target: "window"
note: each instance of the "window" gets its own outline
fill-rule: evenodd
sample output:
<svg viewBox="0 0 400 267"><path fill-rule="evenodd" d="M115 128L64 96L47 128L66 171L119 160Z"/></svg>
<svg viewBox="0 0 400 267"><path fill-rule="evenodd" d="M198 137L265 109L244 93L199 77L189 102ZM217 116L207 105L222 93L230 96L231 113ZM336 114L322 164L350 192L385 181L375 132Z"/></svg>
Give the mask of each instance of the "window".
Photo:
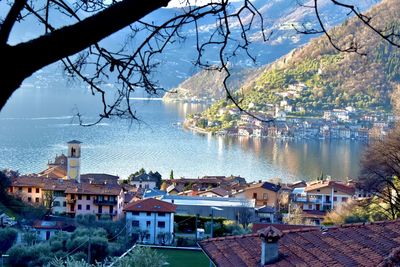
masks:
<svg viewBox="0 0 400 267"><path fill-rule="evenodd" d="M59 207L60 206L60 202L58 201L54 201L53 206L55 207Z"/></svg>
<svg viewBox="0 0 400 267"><path fill-rule="evenodd" d="M151 225L151 221L146 221L146 227L148 227L148 229Z"/></svg>
<svg viewBox="0 0 400 267"><path fill-rule="evenodd" d="M86 205L86 210L90 210L90 205Z"/></svg>
<svg viewBox="0 0 400 267"><path fill-rule="evenodd" d="M66 202L64 200L63 205L63 207L66 207Z"/></svg>
<svg viewBox="0 0 400 267"><path fill-rule="evenodd" d="M335 195L333 198L333 201L337 201L337 197Z"/></svg>
<svg viewBox="0 0 400 267"><path fill-rule="evenodd" d="M91 197L89 196L91 195L87 195L86 197L86 201L87 199L89 201Z"/></svg>
<svg viewBox="0 0 400 267"><path fill-rule="evenodd" d="M38 188L36 188L36 193L40 193L40 189Z"/></svg>
<svg viewBox="0 0 400 267"><path fill-rule="evenodd" d="M65 197L65 193L62 191L54 191L53 195L54 193L54 197Z"/></svg>
<svg viewBox="0 0 400 267"><path fill-rule="evenodd" d="M17 190L22 191L22 187L18 187L20 188Z"/></svg>
<svg viewBox="0 0 400 267"><path fill-rule="evenodd" d="M39 198L37 196L35 199L36 204L37 203L39 203Z"/></svg>
<svg viewBox="0 0 400 267"><path fill-rule="evenodd" d="M267 193L263 193L263 199L266 200L268 199L268 194Z"/></svg>
<svg viewBox="0 0 400 267"><path fill-rule="evenodd" d="M31 197L28 197L28 202L31 202L32 201Z"/></svg>
<svg viewBox="0 0 400 267"><path fill-rule="evenodd" d="M82 200L82 195L78 195L78 200Z"/></svg>
<svg viewBox="0 0 400 267"><path fill-rule="evenodd" d="M320 192L320 189L315 190L318 192Z"/></svg>
<svg viewBox="0 0 400 267"><path fill-rule="evenodd" d="M135 220L133 221L132 222L132 227L139 227L139 221Z"/></svg>
<svg viewBox="0 0 400 267"><path fill-rule="evenodd" d="M334 193L337 193L337 190L334 190Z"/></svg>
<svg viewBox="0 0 400 267"><path fill-rule="evenodd" d="M132 215L137 216L139 216L140 213L136 211L134 211L133 210Z"/></svg>
<svg viewBox="0 0 400 267"><path fill-rule="evenodd" d="M165 212L160 212L159 211L158 216L162 216L161 217L165 216Z"/></svg>
<svg viewBox="0 0 400 267"><path fill-rule="evenodd" d="M147 212L146 214L147 216L151 216L151 212Z"/></svg>
<svg viewBox="0 0 400 267"><path fill-rule="evenodd" d="M82 205L80 204L78 204L78 210L81 210L82 209Z"/></svg>
<svg viewBox="0 0 400 267"><path fill-rule="evenodd" d="M28 193L32 193L32 188L29 187L28 189Z"/></svg>
<svg viewBox="0 0 400 267"><path fill-rule="evenodd" d="M342 202L347 202L348 198L346 197L342 197Z"/></svg>
<svg viewBox="0 0 400 267"><path fill-rule="evenodd" d="M257 199L257 193L253 193L253 199Z"/></svg>
<svg viewBox="0 0 400 267"><path fill-rule="evenodd" d="M98 201L103 201L103 196L98 196Z"/></svg>
<svg viewBox="0 0 400 267"><path fill-rule="evenodd" d="M159 221L157 225L159 229L160 228L165 228L165 222L163 221Z"/></svg>

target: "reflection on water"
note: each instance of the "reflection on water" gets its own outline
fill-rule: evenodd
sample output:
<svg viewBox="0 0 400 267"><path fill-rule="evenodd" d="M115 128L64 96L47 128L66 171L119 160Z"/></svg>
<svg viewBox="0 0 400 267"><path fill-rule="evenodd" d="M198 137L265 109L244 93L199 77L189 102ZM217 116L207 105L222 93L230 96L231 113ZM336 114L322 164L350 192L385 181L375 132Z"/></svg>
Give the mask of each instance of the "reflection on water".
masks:
<svg viewBox="0 0 400 267"><path fill-rule="evenodd" d="M71 92L64 95L61 102L59 94L48 92L38 98L34 90L23 91L17 93L0 114L0 167L17 169L24 173L36 172L45 168L48 160L65 151L65 143L73 138L83 141L82 164L83 172L106 172L124 177L142 167L160 171L166 178L172 169L177 176L196 177L206 175L240 175L251 180L255 180L279 177L285 180L310 179L317 176L322 172L335 178L356 177L359 170L359 160L364 144L349 141L291 140L254 139L241 137L220 137L198 134L180 128L176 122L182 122L187 114L203 110L206 106L199 104L177 103L164 103L160 101L133 100L142 123L134 123L117 120L110 120L94 127L84 128L72 123L72 106L84 111L88 117L93 116L93 110L89 109L92 98L85 94L74 95L78 92ZM30 97L35 100L31 102L26 99Z"/></svg>

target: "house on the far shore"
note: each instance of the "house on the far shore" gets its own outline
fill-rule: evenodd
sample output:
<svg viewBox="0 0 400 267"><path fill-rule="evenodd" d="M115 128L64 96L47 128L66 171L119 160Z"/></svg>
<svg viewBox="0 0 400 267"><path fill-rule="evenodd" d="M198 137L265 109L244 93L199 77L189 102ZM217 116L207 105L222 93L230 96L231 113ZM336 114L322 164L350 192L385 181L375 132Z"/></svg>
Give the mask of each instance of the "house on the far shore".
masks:
<svg viewBox="0 0 400 267"><path fill-rule="evenodd" d="M134 238L144 243L157 244L169 244L173 242L174 228L174 214L176 211L176 205L152 198L149 198L129 203L124 209L128 233Z"/></svg>

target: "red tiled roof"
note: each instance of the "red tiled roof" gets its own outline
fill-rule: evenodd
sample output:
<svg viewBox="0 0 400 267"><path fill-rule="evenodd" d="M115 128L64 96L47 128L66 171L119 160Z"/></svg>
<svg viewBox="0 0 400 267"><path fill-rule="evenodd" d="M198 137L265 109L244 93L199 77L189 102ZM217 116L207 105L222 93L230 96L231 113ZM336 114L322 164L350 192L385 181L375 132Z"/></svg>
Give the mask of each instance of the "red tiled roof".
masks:
<svg viewBox="0 0 400 267"><path fill-rule="evenodd" d="M362 224L355 224L329 228L325 231L315 230L296 230L282 231L285 235L278 241L280 257L278 261L272 264L264 266L336 266L377 266L382 263L392 263L398 259L395 257L400 255L394 250L400 247L400 220L391 221ZM224 237L205 240L199 243L202 249L213 261L218 267L233 266L237 267L244 266L259 266L261 257L261 241L258 234L252 234L248 235ZM397 266L395 265L381 265L384 266Z"/></svg>
<svg viewBox="0 0 400 267"><path fill-rule="evenodd" d="M306 192L312 191L314 190L323 188L328 187L332 187L336 190L346 193L350 195L354 195L355 193L355 187L352 185L347 185L341 182L333 181L322 181L308 185L305 189Z"/></svg>
<svg viewBox="0 0 400 267"><path fill-rule="evenodd" d="M72 226L67 223L62 221L47 221L37 220L33 223L32 227L36 229L61 229L59 230Z"/></svg>
<svg viewBox="0 0 400 267"><path fill-rule="evenodd" d="M75 187L70 187L65 190L65 193L70 194L75 194L94 195L107 195L116 196L120 194L122 189L122 187L118 184L95 184L85 183L81 183L74 186Z"/></svg>
<svg viewBox="0 0 400 267"><path fill-rule="evenodd" d="M303 210L302 213L302 217L305 218L314 218L319 219L323 218L326 214L326 212L325 211L311 210Z"/></svg>
<svg viewBox="0 0 400 267"><path fill-rule="evenodd" d="M124 207L124 211L134 211L153 212L165 212L174 213L176 210L176 205L166 202L152 198L148 198L127 204L125 208Z"/></svg>
<svg viewBox="0 0 400 267"><path fill-rule="evenodd" d="M34 187L38 187L47 190L59 191L63 191L66 193L76 194L103 195L119 195L122 189L122 187L118 184L111 183L103 184L93 184L86 182L79 183L75 180L62 179L31 176L21 176L16 178L11 179L11 185L15 187L23 186Z"/></svg>
<svg viewBox="0 0 400 267"><path fill-rule="evenodd" d="M201 195L208 192L211 192L222 197L229 195L229 192L226 190L220 187L215 187L217 188L213 188L205 191L200 191L199 190L198 195Z"/></svg>
<svg viewBox="0 0 400 267"><path fill-rule="evenodd" d="M302 230L309 229L307 230L316 229L320 228L318 226L304 225L299 225L281 224L262 223L254 223L252 228L252 232L255 233L256 233L260 230L266 228L270 226L272 226L276 228L281 231L297 230L302 229Z"/></svg>

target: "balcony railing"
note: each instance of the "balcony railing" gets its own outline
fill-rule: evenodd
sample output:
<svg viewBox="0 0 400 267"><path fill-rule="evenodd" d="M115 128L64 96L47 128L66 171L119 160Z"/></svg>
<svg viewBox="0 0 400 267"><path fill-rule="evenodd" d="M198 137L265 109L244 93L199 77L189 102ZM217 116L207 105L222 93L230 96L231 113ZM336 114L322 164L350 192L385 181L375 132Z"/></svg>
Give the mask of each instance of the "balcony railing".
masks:
<svg viewBox="0 0 400 267"><path fill-rule="evenodd" d="M116 199L112 200L106 200L94 199L94 204L101 205L115 205L117 204L117 200Z"/></svg>
<svg viewBox="0 0 400 267"><path fill-rule="evenodd" d="M117 211L114 211L110 213L111 212L98 212L97 210L96 214L99 215L109 215L116 216L117 215Z"/></svg>

